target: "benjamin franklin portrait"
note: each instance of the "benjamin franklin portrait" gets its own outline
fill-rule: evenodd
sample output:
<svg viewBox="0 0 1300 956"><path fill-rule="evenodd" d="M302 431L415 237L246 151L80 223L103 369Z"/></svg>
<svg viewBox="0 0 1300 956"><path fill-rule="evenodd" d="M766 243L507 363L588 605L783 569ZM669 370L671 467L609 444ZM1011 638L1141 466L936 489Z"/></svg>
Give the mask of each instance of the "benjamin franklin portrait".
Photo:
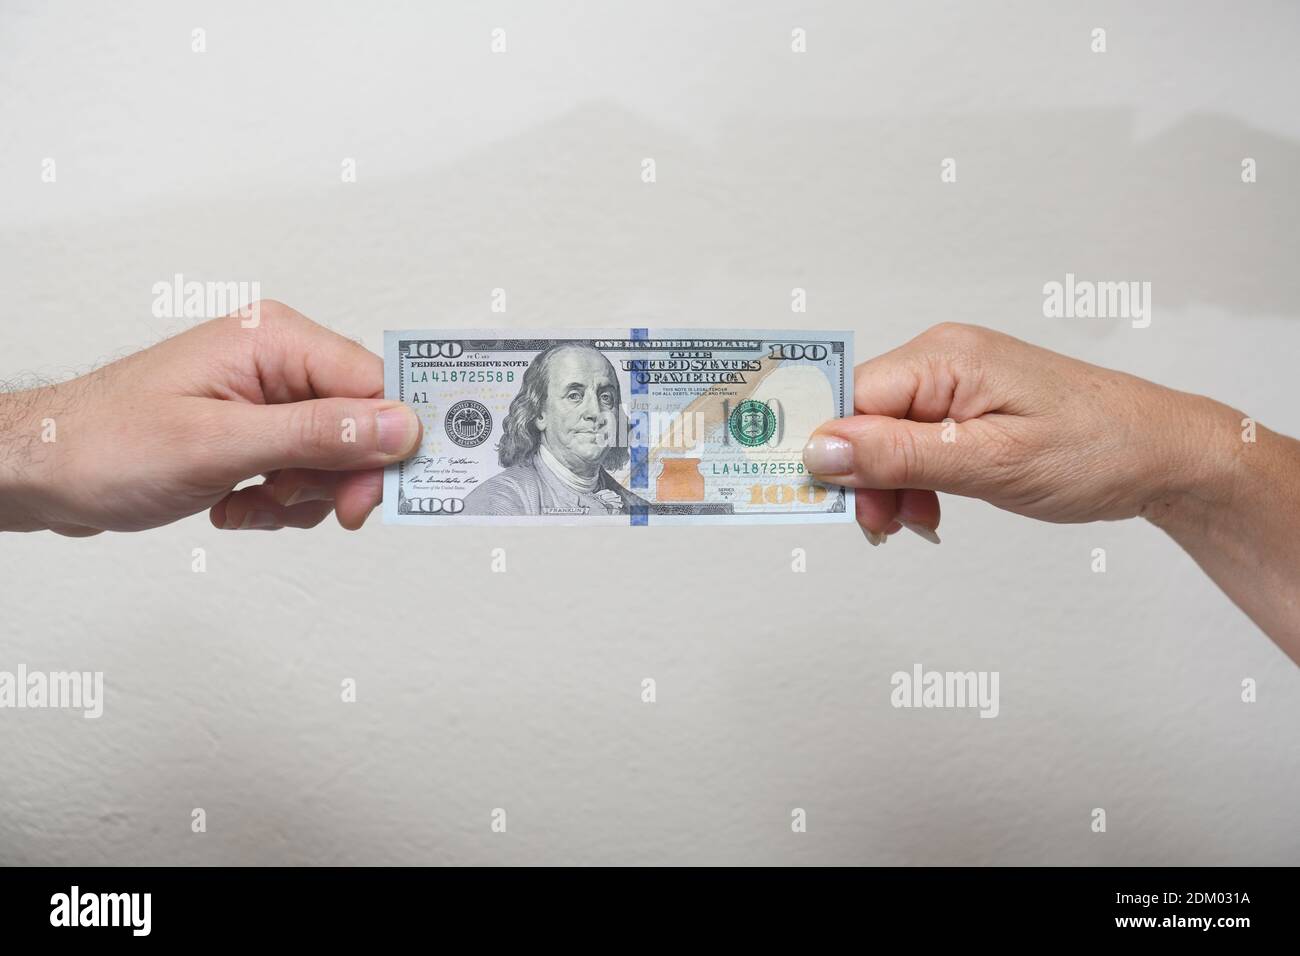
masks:
<svg viewBox="0 0 1300 956"><path fill-rule="evenodd" d="M464 498L464 513L483 515L618 515L649 504L614 480L609 473L628 462L628 449L618 445L621 393L615 369L600 351L579 343L558 343L541 352L527 370L505 418L497 456L504 470L486 481Z"/></svg>

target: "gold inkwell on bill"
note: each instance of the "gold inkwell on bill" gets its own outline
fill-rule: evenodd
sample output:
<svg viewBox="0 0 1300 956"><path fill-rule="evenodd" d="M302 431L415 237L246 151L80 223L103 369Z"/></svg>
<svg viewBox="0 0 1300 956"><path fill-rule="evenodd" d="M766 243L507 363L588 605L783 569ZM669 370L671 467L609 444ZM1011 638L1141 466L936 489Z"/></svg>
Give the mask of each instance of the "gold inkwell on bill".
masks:
<svg viewBox="0 0 1300 956"><path fill-rule="evenodd" d="M656 483L656 500L661 501L699 502L705 500L705 484L704 477L699 469L702 459L698 458L662 458L662 470Z"/></svg>

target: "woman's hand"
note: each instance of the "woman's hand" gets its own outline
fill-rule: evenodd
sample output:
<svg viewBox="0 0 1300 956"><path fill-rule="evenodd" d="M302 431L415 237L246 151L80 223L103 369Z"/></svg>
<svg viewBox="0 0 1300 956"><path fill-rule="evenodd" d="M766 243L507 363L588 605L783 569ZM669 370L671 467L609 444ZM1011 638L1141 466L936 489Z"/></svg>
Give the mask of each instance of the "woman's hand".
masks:
<svg viewBox="0 0 1300 956"><path fill-rule="evenodd" d="M1240 415L1211 401L1069 358L983 328L942 324L895 350L857 366L855 377L855 416L829 422L816 433L803 453L806 466L821 480L868 490L858 495L858 519L867 532L883 533L897 520L936 529L939 515L935 489L983 499L1006 510L1052 522L1081 522L1135 517L1212 484L1216 457L1204 453L1212 445L1227 459L1240 452Z"/></svg>
<svg viewBox="0 0 1300 956"><path fill-rule="evenodd" d="M1223 404L1063 356L987 329L948 323L931 329L900 348L857 366L855 380L855 416L828 422L815 433L804 452L805 465L820 480L857 488L857 519L874 545L904 526L935 542L940 513L936 490L980 498L1009 511L1047 521L1071 523L1145 516L1172 535L1259 625L1300 662L1300 443L1265 429Z"/></svg>

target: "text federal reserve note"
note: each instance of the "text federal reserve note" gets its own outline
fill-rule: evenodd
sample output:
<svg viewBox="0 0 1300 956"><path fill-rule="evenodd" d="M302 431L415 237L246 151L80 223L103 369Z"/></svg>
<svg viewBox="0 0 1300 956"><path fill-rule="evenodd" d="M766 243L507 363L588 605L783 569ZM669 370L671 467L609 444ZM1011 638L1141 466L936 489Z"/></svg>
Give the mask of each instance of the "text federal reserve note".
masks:
<svg viewBox="0 0 1300 956"><path fill-rule="evenodd" d="M385 471L384 522L403 524L612 524L631 525L853 521L852 490L813 482L802 464L801 451L816 426L852 411L852 332L648 329L577 330L430 330L385 332L386 396L411 404L424 423L423 440L415 456Z"/></svg>

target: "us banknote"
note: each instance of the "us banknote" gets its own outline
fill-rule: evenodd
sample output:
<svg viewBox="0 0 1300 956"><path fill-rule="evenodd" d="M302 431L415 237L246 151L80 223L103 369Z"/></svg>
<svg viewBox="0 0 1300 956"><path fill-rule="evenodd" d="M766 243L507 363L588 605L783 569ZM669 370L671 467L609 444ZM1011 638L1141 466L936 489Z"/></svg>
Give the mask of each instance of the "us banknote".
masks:
<svg viewBox="0 0 1300 956"><path fill-rule="evenodd" d="M385 332L386 397L409 403L423 420L423 439L415 455L385 472L383 508L386 524L599 524L642 525L716 523L845 522L853 520L852 490L814 482L803 467L801 452L814 428L827 420L852 413L852 332L628 328L585 330L443 330Z"/></svg>

